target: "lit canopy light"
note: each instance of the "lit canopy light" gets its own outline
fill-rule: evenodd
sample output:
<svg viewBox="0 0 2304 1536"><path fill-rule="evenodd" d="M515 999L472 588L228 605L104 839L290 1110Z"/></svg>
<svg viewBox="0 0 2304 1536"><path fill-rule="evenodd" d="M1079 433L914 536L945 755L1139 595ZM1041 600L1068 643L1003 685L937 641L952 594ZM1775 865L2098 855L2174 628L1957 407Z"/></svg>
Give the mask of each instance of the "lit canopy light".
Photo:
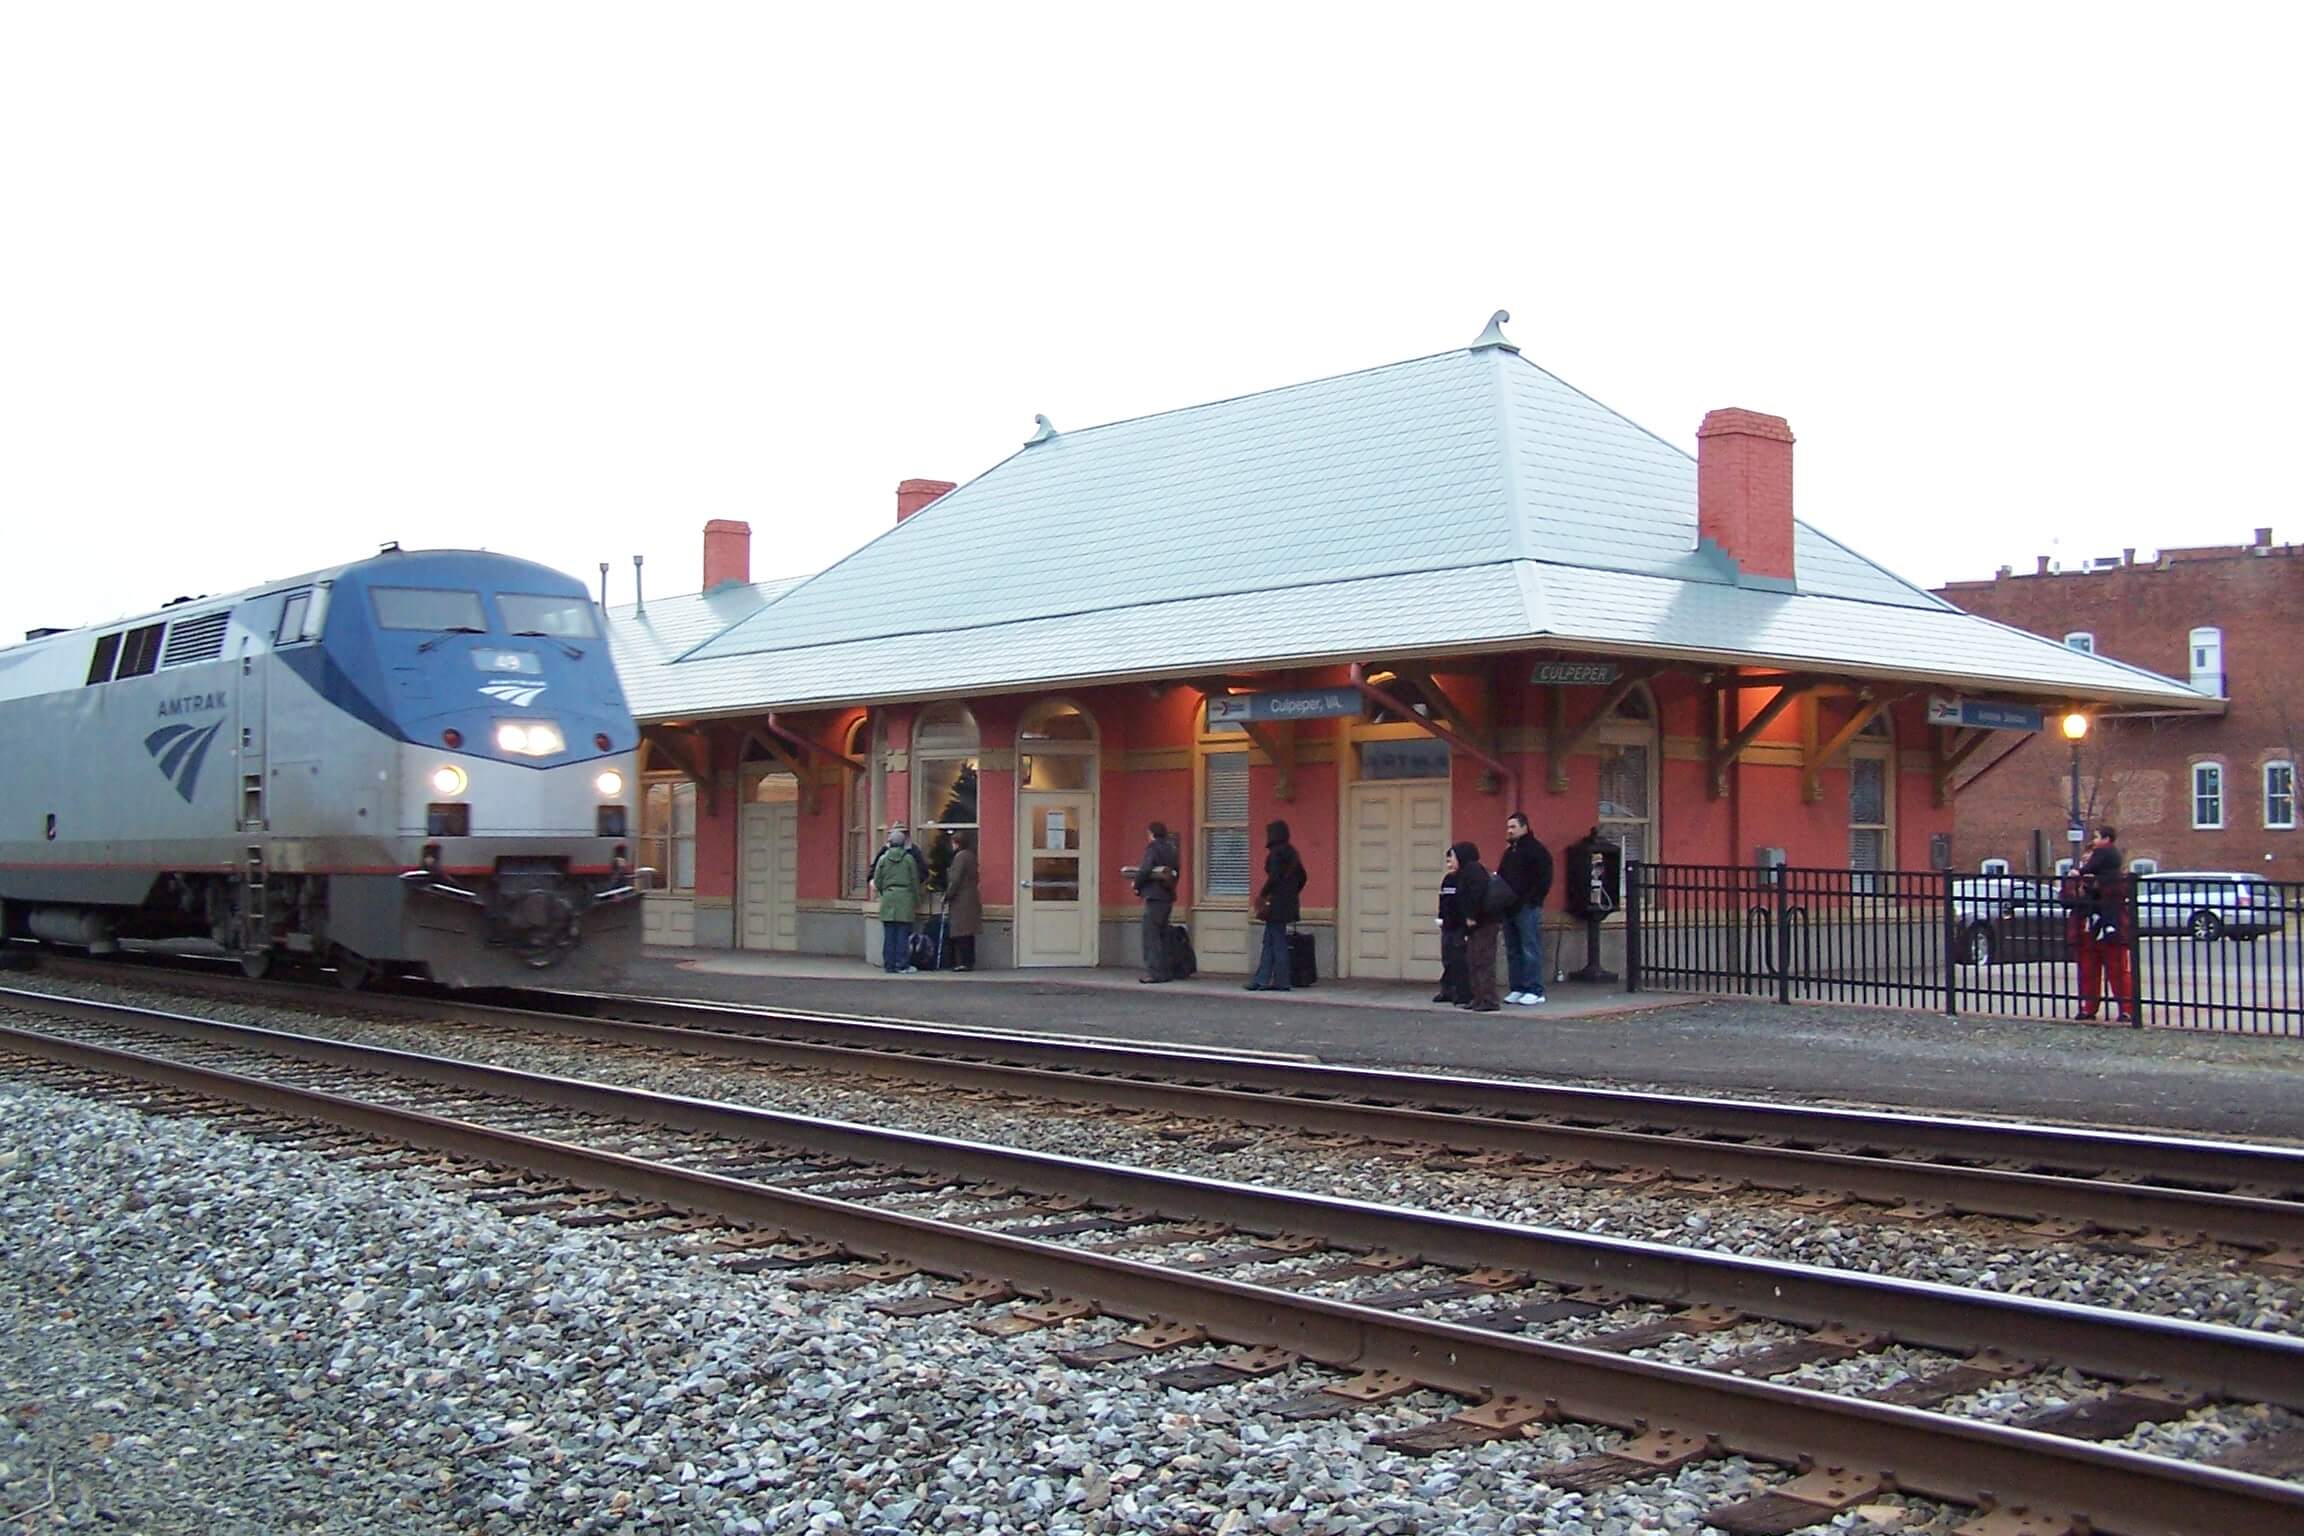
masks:
<svg viewBox="0 0 2304 1536"><path fill-rule="evenodd" d="M565 749L565 739L556 724L548 721L526 720L497 721L495 728L495 741L499 750L511 754L541 757L558 754Z"/></svg>
<svg viewBox="0 0 2304 1536"><path fill-rule="evenodd" d="M599 774L595 781L598 792L604 798L612 799L621 795L624 787L623 775L614 770L608 770Z"/></svg>
<svg viewBox="0 0 2304 1536"><path fill-rule="evenodd" d="M462 794L468 785L467 775L459 766L445 763L433 771L430 782L435 793L444 799L451 799Z"/></svg>
<svg viewBox="0 0 2304 1536"><path fill-rule="evenodd" d="M2069 741L2078 742L2088 735L2090 723L2086 715L2075 711L2064 715L2060 723L2063 736Z"/></svg>

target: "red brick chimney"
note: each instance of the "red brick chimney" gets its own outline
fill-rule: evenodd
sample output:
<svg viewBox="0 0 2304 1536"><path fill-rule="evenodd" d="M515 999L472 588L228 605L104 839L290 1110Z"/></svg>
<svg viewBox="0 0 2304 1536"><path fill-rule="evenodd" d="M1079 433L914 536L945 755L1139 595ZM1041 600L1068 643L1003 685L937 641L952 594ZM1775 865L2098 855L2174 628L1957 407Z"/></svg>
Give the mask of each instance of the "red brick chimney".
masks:
<svg viewBox="0 0 2304 1536"><path fill-rule="evenodd" d="M713 519L705 524L703 546L703 590L709 591L728 583L749 584L749 544L751 531L747 522Z"/></svg>
<svg viewBox="0 0 2304 1536"><path fill-rule="evenodd" d="M1793 436L1785 419L1736 408L1709 411L1698 431L1699 537L1711 539L1746 575L1790 582L1796 578L1793 512Z"/></svg>
<svg viewBox="0 0 2304 1536"><path fill-rule="evenodd" d="M956 482L927 479L909 479L899 483L897 490L897 522L901 524L936 500L956 488Z"/></svg>

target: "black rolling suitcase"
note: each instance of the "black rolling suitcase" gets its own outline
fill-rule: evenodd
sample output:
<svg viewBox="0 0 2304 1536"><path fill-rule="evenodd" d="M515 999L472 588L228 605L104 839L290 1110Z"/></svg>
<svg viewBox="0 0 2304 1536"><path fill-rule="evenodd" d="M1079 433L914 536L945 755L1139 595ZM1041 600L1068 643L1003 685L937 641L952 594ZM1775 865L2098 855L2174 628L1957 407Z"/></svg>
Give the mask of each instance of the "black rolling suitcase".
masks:
<svg viewBox="0 0 2304 1536"><path fill-rule="evenodd" d="M1291 987L1307 987L1315 984L1318 978L1314 938L1312 934L1290 930L1287 936L1288 961Z"/></svg>
<svg viewBox="0 0 2304 1536"><path fill-rule="evenodd" d="M940 927L934 937L928 932L916 928L908 937L906 950L906 963L919 970L930 971L937 969L941 960Z"/></svg>
<svg viewBox="0 0 2304 1536"><path fill-rule="evenodd" d="M1188 979L1197 973L1197 959L1189 930L1185 925L1177 924L1169 927L1168 936L1170 975L1175 979Z"/></svg>

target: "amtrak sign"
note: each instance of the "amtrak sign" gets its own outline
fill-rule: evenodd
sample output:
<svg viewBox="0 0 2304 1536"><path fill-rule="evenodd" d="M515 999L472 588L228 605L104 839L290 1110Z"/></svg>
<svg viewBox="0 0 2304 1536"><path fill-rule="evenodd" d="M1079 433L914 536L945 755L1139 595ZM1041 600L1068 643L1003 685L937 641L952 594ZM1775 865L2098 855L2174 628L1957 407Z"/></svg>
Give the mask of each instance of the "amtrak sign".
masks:
<svg viewBox="0 0 2304 1536"><path fill-rule="evenodd" d="M1931 696L1928 705L1928 724L1938 726L2037 732L2043 728L2043 713L2037 708L1957 697Z"/></svg>
<svg viewBox="0 0 2304 1536"><path fill-rule="evenodd" d="M1207 699L1207 724L1212 727L1220 724L1269 722L1302 719L1351 717L1361 714L1363 707L1358 689L1339 688L1210 695Z"/></svg>

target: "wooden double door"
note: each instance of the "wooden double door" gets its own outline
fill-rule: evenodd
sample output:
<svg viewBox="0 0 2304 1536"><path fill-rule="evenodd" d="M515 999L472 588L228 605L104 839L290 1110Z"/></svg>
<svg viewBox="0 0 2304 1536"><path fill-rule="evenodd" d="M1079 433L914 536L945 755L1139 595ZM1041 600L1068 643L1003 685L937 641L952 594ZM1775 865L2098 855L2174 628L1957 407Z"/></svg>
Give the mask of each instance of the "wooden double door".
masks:
<svg viewBox="0 0 2304 1536"><path fill-rule="evenodd" d="M1343 973L1358 978L1437 980L1440 972L1440 934L1435 922L1437 896L1449 844L1449 783L1443 779L1355 783L1348 792L1347 882L1348 911Z"/></svg>

